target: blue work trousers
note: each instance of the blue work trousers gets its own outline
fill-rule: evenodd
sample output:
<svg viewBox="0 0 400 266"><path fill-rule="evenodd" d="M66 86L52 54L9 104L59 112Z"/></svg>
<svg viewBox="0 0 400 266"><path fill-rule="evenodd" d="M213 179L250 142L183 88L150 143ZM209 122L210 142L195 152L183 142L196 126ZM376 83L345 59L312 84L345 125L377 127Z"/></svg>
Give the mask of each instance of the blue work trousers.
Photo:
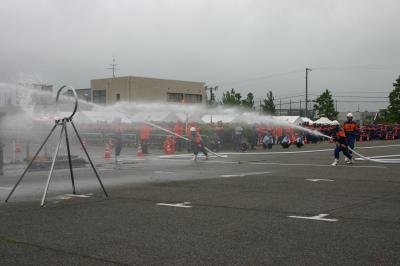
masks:
<svg viewBox="0 0 400 266"><path fill-rule="evenodd" d="M345 156L350 159L352 158L352 154L348 152L350 151L348 149L347 147L344 147L338 144L337 146L336 144L336 147L334 151L334 155L336 159L339 159L339 153L342 151Z"/></svg>

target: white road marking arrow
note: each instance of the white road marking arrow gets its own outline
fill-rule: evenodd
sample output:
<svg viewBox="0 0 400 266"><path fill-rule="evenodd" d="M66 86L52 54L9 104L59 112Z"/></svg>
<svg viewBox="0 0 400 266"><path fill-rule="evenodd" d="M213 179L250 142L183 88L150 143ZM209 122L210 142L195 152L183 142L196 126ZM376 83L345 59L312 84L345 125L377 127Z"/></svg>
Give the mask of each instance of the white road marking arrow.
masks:
<svg viewBox="0 0 400 266"><path fill-rule="evenodd" d="M328 182L332 182L335 180L327 179L304 179L311 182L325 181Z"/></svg>
<svg viewBox="0 0 400 266"><path fill-rule="evenodd" d="M190 204L190 202L184 202L182 203L174 203L176 204L168 203L157 203L156 205L163 206L176 207L185 208L189 208L193 207L186 204Z"/></svg>
<svg viewBox="0 0 400 266"><path fill-rule="evenodd" d="M337 219L333 219L323 218L325 217L329 215L330 214L320 214L318 215L309 217L303 216L287 216L290 218L304 219L313 220L324 221L331 222L335 222L339 220Z"/></svg>

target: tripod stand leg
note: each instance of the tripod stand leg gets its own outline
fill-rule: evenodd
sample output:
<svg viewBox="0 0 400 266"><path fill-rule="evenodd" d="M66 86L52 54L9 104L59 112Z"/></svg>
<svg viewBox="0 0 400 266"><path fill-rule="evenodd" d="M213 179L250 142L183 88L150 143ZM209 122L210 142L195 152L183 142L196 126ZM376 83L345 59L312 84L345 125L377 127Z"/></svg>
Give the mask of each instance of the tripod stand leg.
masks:
<svg viewBox="0 0 400 266"><path fill-rule="evenodd" d="M70 121L77 136L84 151L88 159L95 174L105 195L107 198L108 196L108 195L99 176L95 167L87 151L85 146L84 145L80 136L72 120Z"/></svg>
<svg viewBox="0 0 400 266"><path fill-rule="evenodd" d="M47 180L44 192L42 198L41 203L41 207L45 206L44 205L45 198L47 193L51 178L53 172L56 159L62 139L63 133L66 126L65 121L62 126L58 143L55 151L50 170Z"/></svg>
<svg viewBox="0 0 400 266"><path fill-rule="evenodd" d="M34 156L19 179L10 192L8 196L5 201L5 202L9 202L8 201L23 178L34 161L37 157L44 146L45 145L57 126L57 124L55 124L46 138Z"/></svg>
<svg viewBox="0 0 400 266"><path fill-rule="evenodd" d="M64 127L65 129L65 134L66 142L68 157L70 171L71 179L72 184L73 194L76 194L76 192L74 178L72 163L71 159L70 148L67 129L67 125L66 123Z"/></svg>

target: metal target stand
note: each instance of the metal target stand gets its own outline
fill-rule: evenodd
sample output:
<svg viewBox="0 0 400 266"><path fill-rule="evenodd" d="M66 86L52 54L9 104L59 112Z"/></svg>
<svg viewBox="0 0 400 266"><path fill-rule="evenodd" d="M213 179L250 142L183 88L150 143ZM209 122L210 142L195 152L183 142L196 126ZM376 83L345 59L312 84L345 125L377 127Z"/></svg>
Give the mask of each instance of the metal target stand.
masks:
<svg viewBox="0 0 400 266"><path fill-rule="evenodd" d="M71 179L73 195L77 193L76 192L74 177L72 164L70 151L70 147L67 128L68 123L70 123L78 139L95 174L106 197L109 197L105 189L96 169L94 165L72 120L77 110L78 104L78 97L76 91L70 86L62 86L58 91L56 98L56 103L58 106L59 98L61 92L64 88L68 88L72 91L75 101L74 108L70 116L55 120L55 124L46 138L32 159L19 179L10 192L8 196L5 200L6 204L23 178L48 140L54 132L57 126L61 126L61 129L57 146L53 157L51 166L50 170L45 187L41 202L41 207L44 207L45 200L51 179L53 172L57 155L65 132L65 138L67 150Z"/></svg>

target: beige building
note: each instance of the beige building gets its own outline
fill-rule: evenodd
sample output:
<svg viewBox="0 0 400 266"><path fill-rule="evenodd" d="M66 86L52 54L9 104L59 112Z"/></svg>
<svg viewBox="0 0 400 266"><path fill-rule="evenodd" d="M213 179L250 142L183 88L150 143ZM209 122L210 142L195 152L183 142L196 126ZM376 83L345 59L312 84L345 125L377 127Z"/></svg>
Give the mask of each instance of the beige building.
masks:
<svg viewBox="0 0 400 266"><path fill-rule="evenodd" d="M206 104L206 94L203 82L196 82L173 80L151 78L132 76L125 76L127 77L122 77L91 80L92 98L93 103L102 104L112 104L120 101L139 102L180 102Z"/></svg>

